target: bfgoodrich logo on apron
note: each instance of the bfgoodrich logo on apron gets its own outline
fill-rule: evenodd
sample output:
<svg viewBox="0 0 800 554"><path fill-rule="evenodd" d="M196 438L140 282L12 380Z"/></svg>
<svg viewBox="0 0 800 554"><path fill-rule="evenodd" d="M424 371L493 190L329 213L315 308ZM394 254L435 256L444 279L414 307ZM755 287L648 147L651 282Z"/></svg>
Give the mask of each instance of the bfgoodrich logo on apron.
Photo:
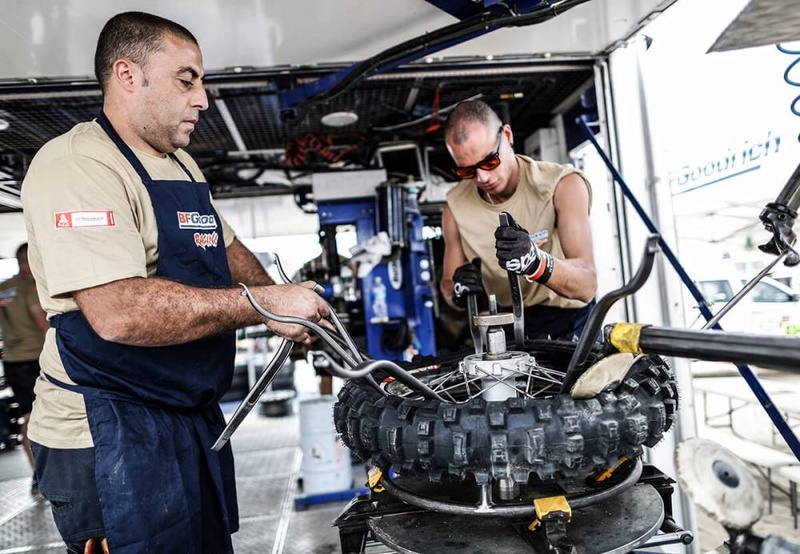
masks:
<svg viewBox="0 0 800 554"><path fill-rule="evenodd" d="M217 229L218 225L214 214L202 214L198 212L185 212L177 211L178 225L179 229L200 230L212 230ZM205 250L210 247L215 248L218 244L219 237L217 231L201 233L199 232L193 234L193 238L196 246Z"/></svg>
<svg viewBox="0 0 800 554"><path fill-rule="evenodd" d="M180 229L188 229L207 230L216 229L218 225L215 216L212 214L201 214L198 212L179 212L177 214L179 226Z"/></svg>

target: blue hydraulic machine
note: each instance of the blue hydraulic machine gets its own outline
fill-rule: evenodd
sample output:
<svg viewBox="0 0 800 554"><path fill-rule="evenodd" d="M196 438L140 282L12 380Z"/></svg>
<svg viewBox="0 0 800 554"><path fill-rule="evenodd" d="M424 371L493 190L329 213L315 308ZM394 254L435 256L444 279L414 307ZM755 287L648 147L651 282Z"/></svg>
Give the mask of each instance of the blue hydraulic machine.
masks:
<svg viewBox="0 0 800 554"><path fill-rule="evenodd" d="M373 257L369 273L358 276L354 271L351 290L345 293L359 308L362 321L351 321L351 328L358 330L363 323L367 353L374 359L409 360L415 354L436 355L434 320L434 288L431 258L427 243L423 237L423 218L417 203L417 191L414 185L387 181L385 170L321 172L313 176L312 187L320 225L323 254L330 260L329 267L334 269L341 263L333 260L338 257L332 235L337 226L355 226L358 246L369 250L379 237L383 253ZM335 289L322 285L333 294ZM336 280L335 269L330 275Z"/></svg>

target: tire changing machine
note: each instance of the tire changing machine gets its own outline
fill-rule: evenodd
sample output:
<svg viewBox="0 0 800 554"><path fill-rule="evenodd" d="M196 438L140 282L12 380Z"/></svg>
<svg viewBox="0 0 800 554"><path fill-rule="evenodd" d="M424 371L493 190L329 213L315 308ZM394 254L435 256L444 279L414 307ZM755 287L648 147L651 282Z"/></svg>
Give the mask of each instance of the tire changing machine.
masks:
<svg viewBox="0 0 800 554"><path fill-rule="evenodd" d="M628 468L620 468L619 472L628 473L619 482L599 492L572 490L566 510L559 505L551 505L523 496L522 501L510 505L498 504L490 505L491 498L475 498L478 488L474 483L449 484L445 486L428 482L426 477L382 477L367 493L354 497L333 523L339 530L342 554L361 554L380 543L405 554L440 554L501 552L511 554L536 553L571 553L591 554L628 552L644 545L651 547L669 544L690 544L693 534L678 527L672 517L673 481L653 466L632 462ZM565 491L552 490L554 495L563 495Z"/></svg>
<svg viewBox="0 0 800 554"><path fill-rule="evenodd" d="M376 468L370 473L369 492L355 497L332 523L338 527L343 554L365 554L366 548L380 543L404 554L509 553L602 554L630 552L642 546L652 547L670 544L691 544L694 535L676 525L672 511L673 480L655 467L636 459L622 459L618 466L596 472L584 479L566 479L532 483L505 491L502 480L478 482L470 475L462 482L444 478L435 484L425 475L389 476ZM587 375L601 364L583 370L588 350L599 332L608 309L615 301L641 287L652 269L657 237L650 237L640 270L629 284L601 299L589 319L564 376L564 384L569 391L579 373ZM511 284L513 298L522 298L514 280Z"/></svg>

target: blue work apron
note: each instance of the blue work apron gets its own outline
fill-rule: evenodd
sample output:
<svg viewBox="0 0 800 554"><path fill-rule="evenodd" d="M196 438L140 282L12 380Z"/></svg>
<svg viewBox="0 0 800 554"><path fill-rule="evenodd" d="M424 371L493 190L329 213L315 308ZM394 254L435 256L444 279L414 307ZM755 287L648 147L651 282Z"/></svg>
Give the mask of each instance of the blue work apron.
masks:
<svg viewBox="0 0 800 554"><path fill-rule="evenodd" d="M229 332L179 345L159 347L137 347L108 342L98 336L79 310L55 316L52 322L62 363L76 386L49 379L84 396L96 457L96 482L110 551L119 554L149 552L232 553L230 534L239 528L232 452L229 443L219 454L209 449L226 424L218 402L231 385L235 352L235 333ZM142 179L155 210L158 232L158 259L156 275L197 287L216 287L232 285L219 218L211 205L208 184L196 182L186 167L174 156L191 181L152 180L136 156L114 130L104 113L97 120ZM165 326L170 325L170 312L152 316Z"/></svg>
<svg viewBox="0 0 800 554"><path fill-rule="evenodd" d="M525 338L531 340L542 339L565 340L570 341L577 340L581 335L596 302L593 298L586 306L579 308L562 308L550 306L538 305L524 307L525 329ZM513 326L507 325L503 327L508 341L514 340ZM499 312L512 312L514 308L499 306Z"/></svg>

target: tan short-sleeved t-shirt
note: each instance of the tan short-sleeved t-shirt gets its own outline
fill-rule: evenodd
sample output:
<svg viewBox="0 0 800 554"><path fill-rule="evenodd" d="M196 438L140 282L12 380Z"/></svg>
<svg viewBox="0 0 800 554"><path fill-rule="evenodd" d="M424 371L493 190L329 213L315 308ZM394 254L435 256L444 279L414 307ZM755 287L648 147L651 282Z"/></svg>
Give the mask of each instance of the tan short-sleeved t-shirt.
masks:
<svg viewBox="0 0 800 554"><path fill-rule="evenodd" d="M43 334L30 309L40 305L37 294L36 286L33 275L25 273L20 273L0 284L0 328L3 340L3 360L10 362L21 362L37 360L42 349L43 341Z"/></svg>
<svg viewBox="0 0 800 554"><path fill-rule="evenodd" d="M40 301L49 317L78 309L71 292L133 277L147 277L155 274L158 260L158 232L155 215L148 192L137 173L96 121L77 125L67 133L47 143L33 159L22 186L23 211L29 240L29 262L36 280ZM80 448L93 446L82 395L62 389L40 376L35 388L36 396L28 430L30 439L52 448ZM160 157L133 150L153 180L189 180L183 168L171 157ZM49 329L39 363L43 372L63 382L72 383L63 367L55 340L55 329ZM200 169L186 152L179 150L175 154L199 182L205 181ZM234 240L234 233L221 216L220 227L226 247Z"/></svg>

